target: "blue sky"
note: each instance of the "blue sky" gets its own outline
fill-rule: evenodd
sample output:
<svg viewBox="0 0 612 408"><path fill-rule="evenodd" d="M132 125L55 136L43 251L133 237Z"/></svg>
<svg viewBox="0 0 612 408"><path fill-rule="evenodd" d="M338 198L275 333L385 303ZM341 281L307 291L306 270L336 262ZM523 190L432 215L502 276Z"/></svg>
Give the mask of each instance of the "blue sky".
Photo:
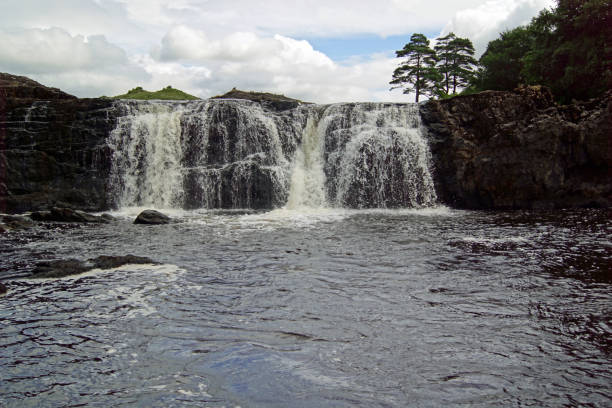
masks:
<svg viewBox="0 0 612 408"><path fill-rule="evenodd" d="M471 38L479 54L502 31L526 23L542 9L553 4L552 0L265 0L1 0L0 5L0 71L28 76L46 85L57 87L80 97L120 94L136 86L154 90L171 85L203 98L222 93L232 88L280 93L304 100L323 103L347 101L410 101L412 97L397 90L390 93L388 83L397 64L394 51L403 47L415 31L433 38L452 31L460 36Z"/></svg>
<svg viewBox="0 0 612 408"><path fill-rule="evenodd" d="M356 57L363 58L369 58L370 55L380 53L393 57L395 56L395 51L401 49L410 39L410 34L397 35L385 37L364 34L347 37L331 38L305 38L315 49L324 53L334 60L339 62ZM439 30L435 32L422 33L433 39L439 34Z"/></svg>

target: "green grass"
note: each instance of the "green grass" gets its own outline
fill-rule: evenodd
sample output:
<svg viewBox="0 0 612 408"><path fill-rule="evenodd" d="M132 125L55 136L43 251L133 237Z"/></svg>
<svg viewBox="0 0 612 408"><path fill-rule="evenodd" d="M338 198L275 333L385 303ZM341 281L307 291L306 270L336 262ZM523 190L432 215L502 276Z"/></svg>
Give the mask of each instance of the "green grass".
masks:
<svg viewBox="0 0 612 408"><path fill-rule="evenodd" d="M287 97L283 95L269 93L248 91L243 91L233 88L232 90L222 95L215 96L210 99L245 99L254 101L259 102L265 101L280 102L290 102L303 103L302 101L295 99Z"/></svg>
<svg viewBox="0 0 612 408"><path fill-rule="evenodd" d="M167 87L155 92L145 90L141 87L137 87L128 91L126 94L114 96L113 99L127 99L150 100L156 99L163 100L195 100L199 98L169 86Z"/></svg>

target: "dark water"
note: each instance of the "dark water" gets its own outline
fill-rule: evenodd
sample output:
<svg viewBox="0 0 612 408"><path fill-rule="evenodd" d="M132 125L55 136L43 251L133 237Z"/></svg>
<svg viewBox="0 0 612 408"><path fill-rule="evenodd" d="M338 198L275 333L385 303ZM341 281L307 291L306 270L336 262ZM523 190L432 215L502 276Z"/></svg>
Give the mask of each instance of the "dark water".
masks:
<svg viewBox="0 0 612 408"><path fill-rule="evenodd" d="M293 407L578 406L612 407L612 211L602 210L518 213L463 212L437 209L417 211L240 214L215 212L183 213L179 224L149 227L132 225L127 217L111 225L73 225L51 224L0 236L2 276L10 291L0 301L0 407L95 406ZM131 253L148 256L165 264L160 266L130 266L109 271L95 271L78 277L39 281L24 278L35 260Z"/></svg>

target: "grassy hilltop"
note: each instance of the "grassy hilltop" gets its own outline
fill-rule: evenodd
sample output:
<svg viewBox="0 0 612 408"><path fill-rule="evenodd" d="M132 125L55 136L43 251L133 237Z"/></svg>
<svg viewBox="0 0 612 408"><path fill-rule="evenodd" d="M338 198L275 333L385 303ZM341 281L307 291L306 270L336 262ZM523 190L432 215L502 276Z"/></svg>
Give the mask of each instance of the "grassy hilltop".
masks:
<svg viewBox="0 0 612 408"><path fill-rule="evenodd" d="M154 92L145 90L141 87L137 87L130 90L125 94L114 96L113 99L127 99L148 100L152 100L156 99L161 100L197 100L199 98L174 88L167 86L167 87Z"/></svg>

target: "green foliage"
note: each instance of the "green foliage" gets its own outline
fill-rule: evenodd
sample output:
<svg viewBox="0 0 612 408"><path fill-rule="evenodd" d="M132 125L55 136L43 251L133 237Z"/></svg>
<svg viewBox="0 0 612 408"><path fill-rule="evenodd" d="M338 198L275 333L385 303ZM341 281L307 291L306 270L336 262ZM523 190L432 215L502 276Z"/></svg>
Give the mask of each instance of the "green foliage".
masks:
<svg viewBox="0 0 612 408"><path fill-rule="evenodd" d="M500 38L489 43L486 51L480 59L481 70L471 84L471 88L477 90L491 89L512 90L520 84L541 85L548 86L559 101L568 103L573 99L585 99L601 95L612 87L612 2L608 0L557 0L557 7L551 10L544 10L526 26L507 31L501 34Z"/></svg>
<svg viewBox="0 0 612 408"><path fill-rule="evenodd" d="M439 60L437 67L443 78L443 86L446 95L450 95L452 85L452 94L456 94L458 86L462 88L468 85L472 80L475 73L475 69L478 63L473 57L475 51L472 42L467 38L458 37L452 32L447 35L436 39L436 45L434 49Z"/></svg>
<svg viewBox="0 0 612 408"><path fill-rule="evenodd" d="M390 89L403 88L405 94L415 91L415 101L418 102L421 95L428 95L432 96L440 94L440 84L442 80L442 76L436 68L437 58L434 50L429 47L429 40L422 34L416 33L411 36L410 42L401 50L396 51L397 58L404 58L403 62L395 69L390 84L394 86Z"/></svg>
<svg viewBox="0 0 612 408"><path fill-rule="evenodd" d="M481 67L476 76L471 82L476 88L482 90L488 89L497 90L511 90L517 87L521 83L525 83L522 76L523 66L523 59L532 46L534 40L532 31L526 27L517 27L517 28L501 33L500 38L489 42L486 50L479 60Z"/></svg>
<svg viewBox="0 0 612 408"><path fill-rule="evenodd" d="M161 100L195 100L199 98L174 88L168 86L158 91L153 92L145 90L140 86L130 90L125 94L112 97L115 99L127 99L148 100L152 100L156 99Z"/></svg>

